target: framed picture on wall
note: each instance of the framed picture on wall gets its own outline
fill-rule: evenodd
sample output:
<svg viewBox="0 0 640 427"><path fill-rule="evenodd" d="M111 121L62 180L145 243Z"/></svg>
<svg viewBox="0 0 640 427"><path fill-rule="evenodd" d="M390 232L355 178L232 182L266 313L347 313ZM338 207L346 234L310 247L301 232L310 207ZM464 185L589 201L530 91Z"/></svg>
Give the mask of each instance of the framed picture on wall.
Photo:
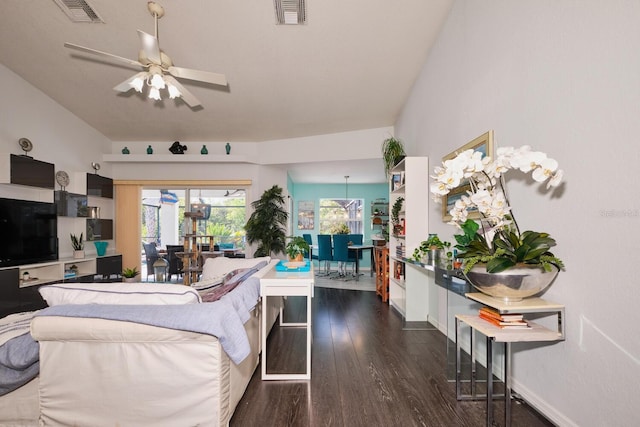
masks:
<svg viewBox="0 0 640 427"><path fill-rule="evenodd" d="M481 152L483 157L488 156L494 157L493 129L492 129L443 157L443 162L455 158L458 154L470 149ZM466 181L443 197L442 204L442 217L445 222L450 221L452 217L449 212L453 207L456 201L460 199L464 195L471 190L470 184ZM480 213L476 210L469 210L468 218L473 219L480 219Z"/></svg>
<svg viewBox="0 0 640 427"><path fill-rule="evenodd" d="M314 205L314 201L298 201L298 230L314 230L314 220L315 214Z"/></svg>

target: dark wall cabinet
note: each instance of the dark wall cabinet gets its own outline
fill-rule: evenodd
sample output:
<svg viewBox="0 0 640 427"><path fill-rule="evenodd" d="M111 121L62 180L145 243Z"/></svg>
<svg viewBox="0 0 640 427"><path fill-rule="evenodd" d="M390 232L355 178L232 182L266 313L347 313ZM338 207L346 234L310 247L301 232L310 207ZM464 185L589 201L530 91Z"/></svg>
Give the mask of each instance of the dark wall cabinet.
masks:
<svg viewBox="0 0 640 427"><path fill-rule="evenodd" d="M86 195L76 194L65 191L55 191L54 194L55 201L57 208L57 216L74 217L88 217L88 199Z"/></svg>
<svg viewBox="0 0 640 427"><path fill-rule="evenodd" d="M109 240L113 239L113 220L109 219L86 219L86 238L88 241Z"/></svg>
<svg viewBox="0 0 640 427"><path fill-rule="evenodd" d="M87 174L87 195L100 197L107 198L113 198L113 181L111 178L103 177L97 174Z"/></svg>
<svg viewBox="0 0 640 427"><path fill-rule="evenodd" d="M38 286L20 288L19 268L11 268L0 270L0 318L1 318L13 313L23 312L37 310L47 306L38 291Z"/></svg>
<svg viewBox="0 0 640 427"><path fill-rule="evenodd" d="M10 159L10 164L11 168L10 175L10 183L15 184L43 188L54 189L55 183L55 168L53 164L36 160L28 156L11 154Z"/></svg>
<svg viewBox="0 0 640 427"><path fill-rule="evenodd" d="M120 275L123 269L122 266L122 255L112 255L114 256L98 257L96 260L96 273L103 276Z"/></svg>

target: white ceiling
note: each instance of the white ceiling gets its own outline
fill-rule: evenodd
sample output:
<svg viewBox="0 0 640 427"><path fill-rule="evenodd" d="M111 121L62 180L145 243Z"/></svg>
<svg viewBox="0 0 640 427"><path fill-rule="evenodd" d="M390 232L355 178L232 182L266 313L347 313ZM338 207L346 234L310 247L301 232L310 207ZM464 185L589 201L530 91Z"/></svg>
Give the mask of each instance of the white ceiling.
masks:
<svg viewBox="0 0 640 427"><path fill-rule="evenodd" d="M139 48L137 29L154 34L153 18L146 9L147 0L86 0L104 20L104 24L72 23L52 0L0 0L0 62L113 141L202 141L257 142L390 126L394 124L446 16L453 0L307 0L308 24L296 26L276 26L272 0L158 0L167 13L159 22L160 46L177 66L225 74L229 82L229 88L196 83L186 80L180 82L202 102L202 109L191 109L181 100L151 101L133 91L121 95L111 89L139 70L64 48L65 41L136 60Z"/></svg>

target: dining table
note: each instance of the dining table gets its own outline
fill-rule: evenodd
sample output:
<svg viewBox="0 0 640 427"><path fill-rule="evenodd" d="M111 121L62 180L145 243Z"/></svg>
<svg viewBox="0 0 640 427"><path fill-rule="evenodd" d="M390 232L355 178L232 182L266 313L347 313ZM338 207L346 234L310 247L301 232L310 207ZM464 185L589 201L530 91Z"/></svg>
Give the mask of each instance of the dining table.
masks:
<svg viewBox="0 0 640 427"><path fill-rule="evenodd" d="M362 244L360 245L349 245L347 249L355 251L355 279L357 282L360 274L360 253L367 250L370 250L371 266L370 274L372 278L374 269L373 267L375 262L373 250L374 246L373 244ZM313 252L318 250L318 245L310 245L310 257Z"/></svg>

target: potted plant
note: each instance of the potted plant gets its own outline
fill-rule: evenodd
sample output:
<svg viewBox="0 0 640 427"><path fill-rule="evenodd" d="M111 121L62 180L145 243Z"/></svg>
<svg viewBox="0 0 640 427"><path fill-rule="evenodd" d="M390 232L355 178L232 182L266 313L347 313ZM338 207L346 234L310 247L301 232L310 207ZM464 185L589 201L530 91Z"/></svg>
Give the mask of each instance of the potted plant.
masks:
<svg viewBox="0 0 640 427"><path fill-rule="evenodd" d="M137 267L123 269L121 274L123 278L124 282L136 282L136 277L140 274L137 270Z"/></svg>
<svg viewBox="0 0 640 427"><path fill-rule="evenodd" d="M458 200L450 211L452 218L451 223L460 228L463 233L455 236L456 242L455 248L460 251L457 256L464 260L463 271L469 281L479 290L495 297L511 300L516 300L537 294L548 287L565 264L549 250L557 243L547 232L525 231L521 233L506 194L504 174L513 168L530 174L534 181L546 184L547 189L559 185L563 175L556 160L547 157L545 153L532 151L528 145L519 148L505 147L498 148L496 158L484 157L482 153L472 150L467 150L457 155L454 159L446 161L435 169L434 181L431 185L431 191L438 199L460 185L463 178L469 181L469 191ZM481 217L479 224L468 218L469 210L477 211ZM526 283L537 282L536 287L528 287Z"/></svg>
<svg viewBox="0 0 640 427"><path fill-rule="evenodd" d="M393 137L391 137L384 140L381 147L384 166L387 179L389 179L391 170L396 164L406 156L404 148L402 141Z"/></svg>
<svg viewBox="0 0 640 427"><path fill-rule="evenodd" d="M393 234L398 235L404 232L402 225L400 223L400 212L402 211L402 207L404 202L404 197L398 197L395 201L392 207L391 212L391 221L393 225Z"/></svg>
<svg viewBox="0 0 640 427"><path fill-rule="evenodd" d="M302 262L304 259L304 255L309 253L310 247L303 237L299 236L293 236L286 246L286 252L288 256L290 261L297 261Z"/></svg>
<svg viewBox="0 0 640 427"><path fill-rule="evenodd" d="M74 253L74 258L78 259L80 258L84 258L84 250L83 233L81 233L79 237L72 233L71 232L70 236Z"/></svg>
<svg viewBox="0 0 640 427"><path fill-rule="evenodd" d="M273 253L283 253L285 250L285 245L286 235L285 231L288 218L288 213L285 209L285 201L282 193L283 189L276 185L265 191L259 200L252 202L252 206L254 211L245 225L247 243L252 244L257 242L258 245L253 257L269 256Z"/></svg>
<svg viewBox="0 0 640 427"><path fill-rule="evenodd" d="M451 246L450 242L440 240L437 234L430 234L427 240L421 242L420 246L414 250L413 256L414 260L419 261L425 260L429 264L435 264L447 256L447 259L451 257L446 255L450 253L445 251Z"/></svg>

